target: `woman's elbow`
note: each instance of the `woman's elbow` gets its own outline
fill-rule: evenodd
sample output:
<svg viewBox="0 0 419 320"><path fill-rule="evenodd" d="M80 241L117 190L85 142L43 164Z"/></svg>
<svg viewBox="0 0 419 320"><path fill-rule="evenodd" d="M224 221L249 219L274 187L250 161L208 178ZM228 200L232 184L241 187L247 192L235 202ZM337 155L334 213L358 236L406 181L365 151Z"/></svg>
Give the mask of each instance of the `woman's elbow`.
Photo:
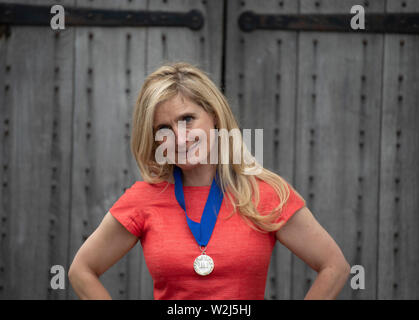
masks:
<svg viewBox="0 0 419 320"><path fill-rule="evenodd" d="M76 264L73 262L70 266L70 267L67 274L69 280L71 283L73 279L77 276L78 272L77 264Z"/></svg>
<svg viewBox="0 0 419 320"><path fill-rule="evenodd" d="M67 275L70 282L75 279L79 277L83 274L87 272L91 274L95 274L95 272L89 268L84 264L79 261L73 261L73 263L71 264Z"/></svg>
<svg viewBox="0 0 419 320"><path fill-rule="evenodd" d="M341 277L346 279L349 277L351 268L350 264L349 264L345 258L343 258L334 263L333 266L336 271Z"/></svg>
<svg viewBox="0 0 419 320"><path fill-rule="evenodd" d="M343 256L340 257L332 260L333 261L328 261L321 269L320 267L320 271L327 268L328 269L333 269L335 273L336 274L343 278L348 278L350 274L351 266Z"/></svg>
<svg viewBox="0 0 419 320"><path fill-rule="evenodd" d="M342 270L341 273L342 271L342 276L345 280L345 283L348 278L349 278L350 274L351 267L349 263L345 260L341 270Z"/></svg>

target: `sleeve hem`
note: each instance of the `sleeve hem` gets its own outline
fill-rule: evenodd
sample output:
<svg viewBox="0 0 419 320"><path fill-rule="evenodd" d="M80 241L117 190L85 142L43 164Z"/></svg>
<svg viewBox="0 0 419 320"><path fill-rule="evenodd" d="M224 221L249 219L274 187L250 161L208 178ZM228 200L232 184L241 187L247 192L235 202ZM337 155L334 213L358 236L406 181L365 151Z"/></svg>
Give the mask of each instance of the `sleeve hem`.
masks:
<svg viewBox="0 0 419 320"><path fill-rule="evenodd" d="M305 202L302 202L301 204L292 209L292 211L288 211L290 212L285 216L281 218L280 216L279 221L283 221L285 222L284 224L288 222L297 211L298 213L298 211L306 206Z"/></svg>
<svg viewBox="0 0 419 320"><path fill-rule="evenodd" d="M112 212L112 209L109 210L109 211L114 218L128 231L132 234L134 235L138 238L142 237L141 236L135 228L135 226L134 228L135 222L132 217L129 217L129 221L126 220L117 215Z"/></svg>
<svg viewBox="0 0 419 320"><path fill-rule="evenodd" d="M288 186L290 190L290 196L286 204L284 205L283 210L284 210L284 214L279 216L278 222L284 221L285 225L289 219L298 211L306 206L306 201L294 190L292 186L288 184Z"/></svg>

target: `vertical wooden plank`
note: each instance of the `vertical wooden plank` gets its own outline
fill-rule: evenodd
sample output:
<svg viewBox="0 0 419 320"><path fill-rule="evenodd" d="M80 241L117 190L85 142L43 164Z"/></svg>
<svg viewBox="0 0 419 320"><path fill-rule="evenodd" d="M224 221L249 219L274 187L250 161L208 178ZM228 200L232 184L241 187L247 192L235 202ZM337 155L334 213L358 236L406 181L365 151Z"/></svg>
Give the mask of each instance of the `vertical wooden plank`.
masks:
<svg viewBox="0 0 419 320"><path fill-rule="evenodd" d="M382 35L374 34L304 32L300 34L298 97L297 103L298 113L297 122L296 187L306 199L308 206L316 218L338 244L350 265L361 264L366 270L365 290L352 290L348 281L338 299L376 299L378 189L378 179L379 143L382 66ZM294 257L293 266L293 299L302 299L310 288L317 274L298 258ZM301 13L350 13L352 1L323 1L301 0ZM369 11L384 12L383 3L379 1L369 1Z"/></svg>
<svg viewBox="0 0 419 320"><path fill-rule="evenodd" d="M72 52L73 32L67 29L57 33L47 27L13 26L10 37L0 39L1 62L2 74L2 87L0 92L1 108L0 116L2 140L1 156L2 160L1 177L2 184L1 197L0 299L65 299L66 290L52 290L50 286L50 269L52 265L67 265L68 226L70 190L71 127L72 99L72 77L73 57ZM54 5L54 1L25 1L24 4ZM74 0L61 2L66 5L74 3Z"/></svg>
<svg viewBox="0 0 419 320"><path fill-rule="evenodd" d="M296 56L297 32L292 32L259 30L249 33L240 32L237 22L241 13L247 10L251 10L257 13L298 13L298 2L282 1L265 1L261 2L247 1L228 1L228 16L226 70L226 93L234 113L240 124L241 128L252 129L263 128L264 152L263 166L279 174L292 183L294 143L295 100L296 86ZM265 299L289 299L291 295L291 254L289 250L278 242L274 249L266 284Z"/></svg>
<svg viewBox="0 0 419 320"><path fill-rule="evenodd" d="M170 27L150 28L148 34L147 67L147 73L150 73L164 63L169 62L184 61L196 65L206 72L215 83L220 87L221 81L222 30L223 0L207 1L181 0L160 0L150 2L150 10L179 11L188 11L194 9L201 11L203 13L205 21L202 30L194 31L184 28L180 29Z"/></svg>
<svg viewBox="0 0 419 320"><path fill-rule="evenodd" d="M417 163L419 156L419 132L417 128L419 121L419 113L418 109L419 101L419 35L405 35L387 34L385 38L383 92L383 106L381 140L380 200L378 279L379 277L377 299L419 299L419 279L418 275L419 265L419 218L417 213L419 206L419 201L417 196L419 192L419 172ZM415 1L387 1L387 12L419 12L419 3Z"/></svg>
<svg viewBox="0 0 419 320"><path fill-rule="evenodd" d="M147 56L146 58L148 28L134 28L127 31L126 54L127 59L125 61L126 87L129 91L126 97L127 108L125 116L126 122L125 124L126 132L131 139L131 129L132 113L134 108L138 93L146 76ZM127 255L128 261L127 280L127 299L153 299L153 282L145 261L140 241ZM138 167L130 149L130 143L124 145L125 158L124 181L126 186L132 186L131 176L139 177L135 180L141 180ZM132 9L148 9L148 2L141 1ZM108 199L107 209L111 207L115 200L115 192L106 199Z"/></svg>
<svg viewBox="0 0 419 320"><path fill-rule="evenodd" d="M11 151L12 141L10 141L11 106L10 99L10 89L11 65L7 58L7 52L9 47L10 39L5 33L0 36L0 66L2 74L0 78L0 155L1 159L0 166L0 180L1 184L0 201L0 264L0 299L5 299L11 295L7 283L9 276L6 267L10 267L9 255L10 237L7 237L9 231L9 224L11 213L11 192L9 182L11 179L10 167L11 159Z"/></svg>
<svg viewBox="0 0 419 320"><path fill-rule="evenodd" d="M91 27L78 27L76 31L75 54L76 58L75 81L75 97L73 179L71 223L70 263L81 245L98 226L111 206L135 181L140 180L140 176L129 147L130 137L131 116L135 101L135 91L144 78L146 32L146 28L117 27L113 28ZM128 254L99 278L114 299L139 299L141 295L140 269L144 267L140 242ZM86 7L108 9L146 9L146 2L118 2L105 0L79 3L79 7ZM69 293L69 298L77 298L72 289Z"/></svg>
<svg viewBox="0 0 419 320"><path fill-rule="evenodd" d="M10 250L10 233L11 201L11 190L10 188L11 174L10 166L12 162L11 152L12 150L12 142L10 138L11 117L12 111L10 90L11 68L10 62L8 58L8 50L10 46L10 38L4 34L0 36L0 66L2 74L0 78L0 152L1 159L0 176L1 187L0 198L0 263L0 299L5 299L11 296L10 288L7 282L10 277L10 262L9 258Z"/></svg>

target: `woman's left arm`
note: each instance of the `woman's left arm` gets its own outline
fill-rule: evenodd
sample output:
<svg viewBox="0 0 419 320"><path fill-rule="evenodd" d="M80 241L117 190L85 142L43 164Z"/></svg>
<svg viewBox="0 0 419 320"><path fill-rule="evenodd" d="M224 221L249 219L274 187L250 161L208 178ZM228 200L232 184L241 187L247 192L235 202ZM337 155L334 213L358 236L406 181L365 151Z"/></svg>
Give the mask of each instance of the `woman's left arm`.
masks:
<svg viewBox="0 0 419 320"><path fill-rule="evenodd" d="M318 223L309 209L306 206L294 214L287 222L287 223L276 232L276 237L281 243L318 273L316 278L303 300L335 299L343 288L350 274L350 267L338 245L322 226Z"/></svg>

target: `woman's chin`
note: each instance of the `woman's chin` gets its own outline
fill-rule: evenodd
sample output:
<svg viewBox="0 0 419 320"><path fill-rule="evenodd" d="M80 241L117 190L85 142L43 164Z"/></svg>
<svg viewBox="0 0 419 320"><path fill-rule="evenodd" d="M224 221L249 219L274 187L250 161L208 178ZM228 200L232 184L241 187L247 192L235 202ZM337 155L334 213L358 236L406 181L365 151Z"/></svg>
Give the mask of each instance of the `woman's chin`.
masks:
<svg viewBox="0 0 419 320"><path fill-rule="evenodd" d="M206 161L199 161L201 159L196 159L197 161L196 161L192 163L190 161L186 160L186 164L185 162L182 162L181 164L177 162L176 165L177 166L183 170L187 171L190 170L194 169L200 166L204 166L208 164L204 162Z"/></svg>
<svg viewBox="0 0 419 320"><path fill-rule="evenodd" d="M181 169L183 170L181 171L186 171L191 170L201 165L200 163L193 164L188 162L187 161L185 165L185 163L181 164L176 164L176 166L177 166Z"/></svg>

